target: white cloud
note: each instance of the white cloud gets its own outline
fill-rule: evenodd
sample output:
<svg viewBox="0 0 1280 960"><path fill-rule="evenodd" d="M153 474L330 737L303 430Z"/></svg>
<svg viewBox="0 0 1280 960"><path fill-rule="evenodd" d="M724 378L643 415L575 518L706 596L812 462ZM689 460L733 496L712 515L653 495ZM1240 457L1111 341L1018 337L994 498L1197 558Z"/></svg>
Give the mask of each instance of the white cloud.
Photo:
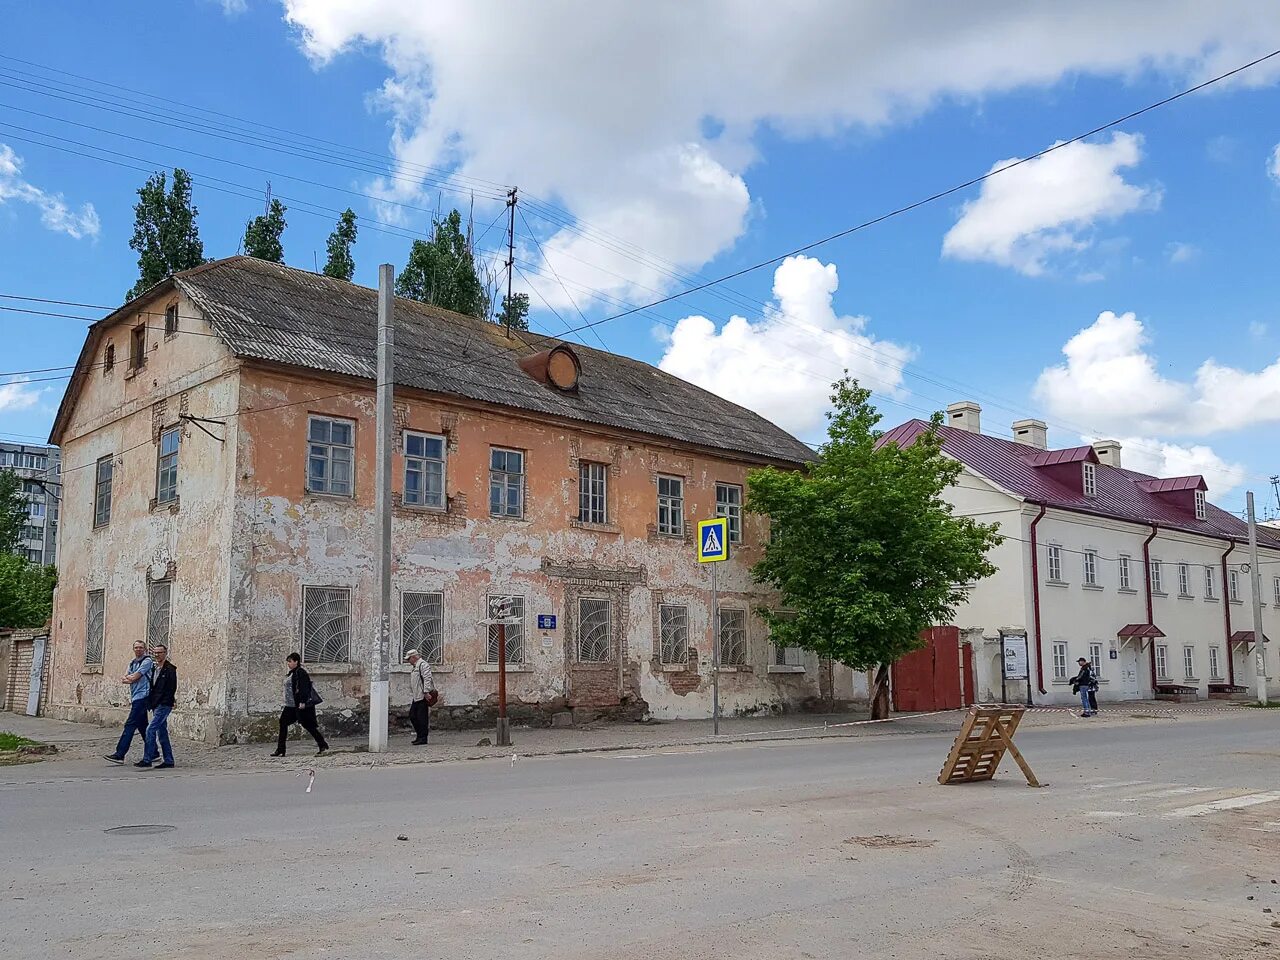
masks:
<svg viewBox="0 0 1280 960"><path fill-rule="evenodd" d="M1179 264L1190 262L1199 256L1200 251L1198 247L1189 243L1176 241L1169 244L1165 250L1170 263Z"/></svg>
<svg viewBox="0 0 1280 960"><path fill-rule="evenodd" d="M1169 0L1153 18L1147 0L1079 0L1070 4L929 4L927 16L888 15L879 0L819 0L798 4L706 0L695 4L597 4L588 17L577 2L432 4L381 0L284 0L286 15L307 54L321 65L349 49L373 48L390 69L377 101L394 119L392 149L406 180L381 184L394 199L415 199L435 188L419 181L420 163L507 184L554 202L688 270L729 248L741 235L753 210L748 174L761 132L794 138L835 136L852 128L875 128L908 120L947 100L972 100L1085 75L1127 79L1153 70L1179 81L1205 77L1263 52L1280 19L1273 0ZM552 241L556 264L612 294L628 296L672 285L662 266L584 242L565 232ZM1280 72L1271 62L1241 77L1241 83L1267 83ZM577 267L570 255L599 265Z"/></svg>
<svg viewBox="0 0 1280 960"><path fill-rule="evenodd" d="M1267 170L1270 176L1278 183L1280 183L1280 144L1277 144L1273 150L1268 162Z"/></svg>
<svg viewBox="0 0 1280 960"><path fill-rule="evenodd" d="M1030 277L1045 273L1055 258L1081 252L1093 243L1088 231L1097 224L1159 205L1159 190L1127 183L1121 172L1140 163L1142 139L1137 135L1116 132L1108 143L1075 142L983 182L979 196L965 203L959 219L943 238L943 255L961 260L989 262L1012 268ZM1015 162L1016 157L994 163L993 170Z"/></svg>
<svg viewBox="0 0 1280 960"><path fill-rule="evenodd" d="M772 302L759 320L733 316L718 332L713 322L703 316L685 316L671 333L659 367L754 410L796 434L807 438L824 422L832 382L846 369L869 389L896 395L901 391L902 368L914 355L910 348L869 335L865 316L838 316L831 303L839 282L835 266L807 256L788 257L775 271Z"/></svg>
<svg viewBox="0 0 1280 960"><path fill-rule="evenodd" d="M1147 437L1126 437L1121 439L1123 464L1126 468L1160 477L1203 475L1208 486L1210 498L1220 499L1242 484L1248 476L1248 470L1243 464L1226 461L1206 445L1181 445Z"/></svg>
<svg viewBox="0 0 1280 960"><path fill-rule="evenodd" d="M42 223L49 229L58 232L63 232L76 239L98 236L100 227L99 219L92 204L86 202L77 213L69 208L60 193L50 193L35 186L22 178L22 160L8 144L0 143L0 204L10 200L31 204L40 211Z"/></svg>
<svg viewBox="0 0 1280 960"><path fill-rule="evenodd" d="M39 399L41 393L41 389L28 386L25 379L17 378L0 385L0 412L8 412L29 409L35 406Z"/></svg>
<svg viewBox="0 0 1280 960"><path fill-rule="evenodd" d="M1280 358L1256 372L1225 366L1210 358L1201 363L1190 383L1168 378L1159 372L1158 360L1147 350L1149 341L1144 326L1132 312L1118 315L1108 310L1064 344L1065 363L1043 370L1033 392L1054 418L1100 434L1117 435L1134 432L1200 436L1280 421Z"/></svg>

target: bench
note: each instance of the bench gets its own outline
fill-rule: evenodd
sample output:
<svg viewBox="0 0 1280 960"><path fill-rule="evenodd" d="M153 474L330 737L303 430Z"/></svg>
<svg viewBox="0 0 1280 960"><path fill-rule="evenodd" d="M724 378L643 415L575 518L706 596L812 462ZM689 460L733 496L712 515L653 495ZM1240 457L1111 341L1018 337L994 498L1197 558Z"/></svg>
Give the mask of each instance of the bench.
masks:
<svg viewBox="0 0 1280 960"><path fill-rule="evenodd" d="M1199 691L1197 687L1182 684L1166 683L1158 683L1155 687L1155 699L1176 702L1192 702L1199 699Z"/></svg>
<svg viewBox="0 0 1280 960"><path fill-rule="evenodd" d="M1208 684L1209 698L1214 699L1232 699L1239 695L1248 695L1248 688L1239 684L1221 683L1215 682Z"/></svg>

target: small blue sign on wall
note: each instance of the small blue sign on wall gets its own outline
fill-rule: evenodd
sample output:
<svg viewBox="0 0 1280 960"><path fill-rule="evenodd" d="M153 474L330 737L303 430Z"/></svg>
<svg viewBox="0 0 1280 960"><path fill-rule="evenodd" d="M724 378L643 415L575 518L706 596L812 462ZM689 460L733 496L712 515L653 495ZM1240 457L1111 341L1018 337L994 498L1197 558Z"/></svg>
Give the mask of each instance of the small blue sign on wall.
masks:
<svg viewBox="0 0 1280 960"><path fill-rule="evenodd" d="M537 629L542 630L555 630L557 627L557 619L556 615L537 615Z"/></svg>

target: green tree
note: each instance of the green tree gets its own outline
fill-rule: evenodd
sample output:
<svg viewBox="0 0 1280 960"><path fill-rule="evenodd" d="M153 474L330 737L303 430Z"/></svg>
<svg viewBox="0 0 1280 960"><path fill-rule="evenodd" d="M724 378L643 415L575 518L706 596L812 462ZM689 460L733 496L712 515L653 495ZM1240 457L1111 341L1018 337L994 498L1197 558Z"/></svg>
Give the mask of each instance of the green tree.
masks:
<svg viewBox="0 0 1280 960"><path fill-rule="evenodd" d="M396 279L396 295L484 319L489 314L490 300L478 275L469 242L462 230L461 214L455 209L442 220L435 221L432 240L414 240L405 268Z"/></svg>
<svg viewBox="0 0 1280 960"><path fill-rule="evenodd" d="M286 227L285 215L287 208L277 199L272 199L266 213L253 218L247 222L243 240L243 248L246 255L277 263L283 263L284 255L281 237Z"/></svg>
<svg viewBox="0 0 1280 960"><path fill-rule="evenodd" d="M355 265L351 249L357 238L356 214L349 207L341 215L327 242L328 257L323 270L323 275L347 281L351 280L355 271Z"/></svg>
<svg viewBox="0 0 1280 960"><path fill-rule="evenodd" d="M904 449L894 444L877 445L879 415L870 403L870 393L847 376L834 384L828 438L816 462L806 471L756 470L748 477L748 510L769 516L772 537L752 572L757 581L774 587L780 594L780 608L761 610L776 645L803 647L859 671L879 667L872 703L873 719L887 715L888 665L922 644L920 633L929 627L949 622L966 593L959 587L994 574L995 570L986 553L1002 541L994 526L955 516L942 494L957 481L962 465L942 454L940 437L933 428Z"/></svg>
<svg viewBox="0 0 1280 960"><path fill-rule="evenodd" d="M191 204L191 177L184 169L174 168L172 186L166 191L166 174L162 171L155 172L137 192L134 233L129 245L138 253L139 279L126 295L129 300L176 272L192 268L205 262L204 253L197 226L198 209Z"/></svg>
<svg viewBox="0 0 1280 960"><path fill-rule="evenodd" d="M48 621L51 614L54 588L57 580L56 571L53 566L38 566L17 555L0 555L0 625L11 627L41 627Z"/></svg>
<svg viewBox="0 0 1280 960"><path fill-rule="evenodd" d="M18 546L21 529L27 522L27 510L26 501L22 494L22 480L11 470L0 470L0 553L6 554L14 552Z"/></svg>
<svg viewBox="0 0 1280 960"><path fill-rule="evenodd" d="M522 293L517 293L510 296L503 297L500 311L496 319L497 324L520 330L528 330L529 295Z"/></svg>

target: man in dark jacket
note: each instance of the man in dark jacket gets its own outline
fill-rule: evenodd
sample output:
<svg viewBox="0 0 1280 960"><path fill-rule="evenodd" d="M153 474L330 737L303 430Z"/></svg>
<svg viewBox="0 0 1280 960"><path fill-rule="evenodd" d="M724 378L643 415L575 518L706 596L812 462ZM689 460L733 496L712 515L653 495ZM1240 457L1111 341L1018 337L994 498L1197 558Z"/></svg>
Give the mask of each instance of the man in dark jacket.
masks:
<svg viewBox="0 0 1280 960"><path fill-rule="evenodd" d="M175 705L177 674L175 665L167 659L167 647L163 644L157 644L152 651L154 662L149 699L149 706L152 711L152 718L146 730L143 758L134 765L144 768L166 769L174 767L174 760L167 725L168 717ZM162 754L163 762L154 764Z"/></svg>
<svg viewBox="0 0 1280 960"><path fill-rule="evenodd" d="M1078 674L1072 679L1071 684L1073 692L1079 695L1082 703L1082 716L1089 717L1097 714L1096 697L1097 681L1089 661L1084 658L1079 658L1078 663L1080 668Z"/></svg>

